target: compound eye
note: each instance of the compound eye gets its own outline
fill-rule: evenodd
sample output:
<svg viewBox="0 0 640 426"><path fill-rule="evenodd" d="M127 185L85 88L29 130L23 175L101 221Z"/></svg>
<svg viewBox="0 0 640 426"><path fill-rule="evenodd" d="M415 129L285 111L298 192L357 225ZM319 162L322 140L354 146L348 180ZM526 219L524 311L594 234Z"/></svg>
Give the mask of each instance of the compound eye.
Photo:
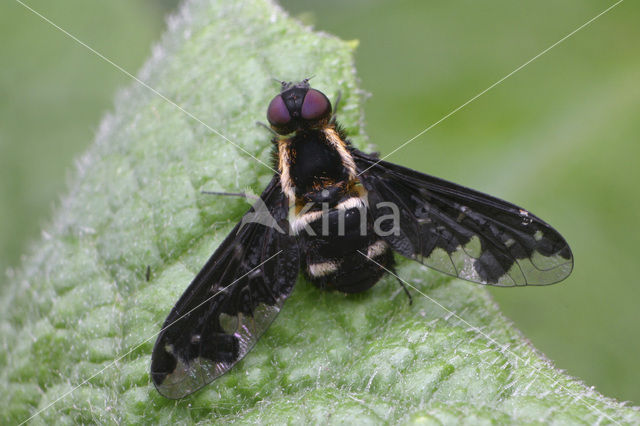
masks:
<svg viewBox="0 0 640 426"><path fill-rule="evenodd" d="M301 111L302 118L306 120L313 120L318 119L331 112L331 106L329 101L323 93L314 89L309 89L304 99Z"/></svg>
<svg viewBox="0 0 640 426"><path fill-rule="evenodd" d="M274 97L270 103L267 110L267 118L270 124L277 126L287 124L291 119L289 112L281 95L277 95L279 96Z"/></svg>

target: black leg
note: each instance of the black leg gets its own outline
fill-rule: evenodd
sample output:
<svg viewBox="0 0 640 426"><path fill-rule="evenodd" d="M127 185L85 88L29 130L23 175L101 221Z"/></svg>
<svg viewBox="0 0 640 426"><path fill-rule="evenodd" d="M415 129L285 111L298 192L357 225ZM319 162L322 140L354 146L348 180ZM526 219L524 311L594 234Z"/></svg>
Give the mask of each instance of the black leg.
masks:
<svg viewBox="0 0 640 426"><path fill-rule="evenodd" d="M409 304L412 305L413 300L411 295L409 291L403 282L398 278L394 267L390 270L392 271L394 276L402 288L409 299Z"/></svg>
<svg viewBox="0 0 640 426"><path fill-rule="evenodd" d="M260 198L258 196L244 193L229 193L225 192L205 191L201 191L202 194L214 195L233 196L243 197L244 198L256 200Z"/></svg>
<svg viewBox="0 0 640 426"><path fill-rule="evenodd" d="M276 136L278 136L277 132L274 131L270 126L265 123L258 121L255 123L259 126L261 126L268 130L269 132Z"/></svg>
<svg viewBox="0 0 640 426"><path fill-rule="evenodd" d="M334 105L333 113L330 121L331 123L335 123L336 121L336 116L338 108L341 98L341 91L338 91Z"/></svg>

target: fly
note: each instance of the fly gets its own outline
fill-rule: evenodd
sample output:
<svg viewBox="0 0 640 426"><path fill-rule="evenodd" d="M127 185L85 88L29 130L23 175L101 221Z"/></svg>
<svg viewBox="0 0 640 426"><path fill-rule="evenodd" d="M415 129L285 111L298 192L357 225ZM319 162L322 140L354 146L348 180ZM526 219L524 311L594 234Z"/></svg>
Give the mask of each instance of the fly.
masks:
<svg viewBox="0 0 640 426"><path fill-rule="evenodd" d="M447 274L477 283L499 286L548 285L565 279L573 269L573 256L564 238L549 225L525 209L483 193L379 159L376 154L367 154L353 147L333 115L330 101L323 93L310 87L308 80L297 83L282 83L282 91L272 99L267 109L267 119L275 135L273 139L275 164L278 170L258 199L209 259L170 312L157 339L152 354L151 377L161 395L174 399L186 396L218 378L246 355L275 318L293 289L300 271L318 288L354 293L365 291L378 282L387 271L394 268L394 252Z"/></svg>

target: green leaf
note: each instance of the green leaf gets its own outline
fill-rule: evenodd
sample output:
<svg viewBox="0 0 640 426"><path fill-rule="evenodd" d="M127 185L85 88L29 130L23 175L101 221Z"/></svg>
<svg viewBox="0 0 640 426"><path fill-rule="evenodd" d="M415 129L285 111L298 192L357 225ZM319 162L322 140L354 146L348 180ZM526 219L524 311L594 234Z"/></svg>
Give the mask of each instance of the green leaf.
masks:
<svg viewBox="0 0 640 426"><path fill-rule="evenodd" d="M270 134L254 123L264 119L265 107L279 87L271 78L297 80L314 75L313 85L331 96L342 92L339 116L355 144L364 149L367 140L362 132L362 93L357 87L352 55L355 45L302 27L267 0L220 2L192 0L170 21L169 30L138 77L196 118L136 82L116 98L114 112L104 119L93 146L80 160L69 189L39 245L32 250L4 292L0 307L2 423L20 422L35 414L38 423L165 423L206 421L375 423L384 422L444 423L511 422L640 422L640 412L607 398L557 370L522 337L496 308L483 288L445 277L412 262L402 262L397 273L418 288L411 306L394 279L386 278L367 293L349 296L321 291L301 280L278 318L251 353L228 374L189 398L174 402L161 397L150 383L148 373L152 345L162 322L188 283L247 208L243 200L202 195L201 190L239 191L249 187L258 193L273 172L255 159L270 164Z"/></svg>

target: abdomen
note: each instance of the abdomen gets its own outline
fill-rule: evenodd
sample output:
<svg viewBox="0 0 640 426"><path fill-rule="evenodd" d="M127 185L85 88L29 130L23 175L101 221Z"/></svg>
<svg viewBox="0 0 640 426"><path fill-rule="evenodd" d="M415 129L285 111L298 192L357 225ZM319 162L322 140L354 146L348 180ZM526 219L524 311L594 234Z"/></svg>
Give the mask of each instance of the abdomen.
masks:
<svg viewBox="0 0 640 426"><path fill-rule="evenodd" d="M352 196L330 208L311 210L298 216L292 223L294 231L299 235L302 265L305 276L318 287L337 290L347 293L357 293L372 287L384 274L386 269L393 269L393 253L384 240L375 234L365 203L361 197Z"/></svg>

